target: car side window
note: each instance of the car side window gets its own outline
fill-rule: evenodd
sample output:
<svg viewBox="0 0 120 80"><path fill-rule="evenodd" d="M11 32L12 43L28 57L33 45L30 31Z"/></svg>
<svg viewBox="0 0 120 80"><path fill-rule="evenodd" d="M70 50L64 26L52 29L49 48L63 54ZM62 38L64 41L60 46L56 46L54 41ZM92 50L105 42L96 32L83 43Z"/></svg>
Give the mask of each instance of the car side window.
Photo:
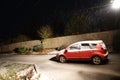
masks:
<svg viewBox="0 0 120 80"><path fill-rule="evenodd" d="M73 45L68 48L71 50L80 50L80 46L77 44Z"/></svg>
<svg viewBox="0 0 120 80"><path fill-rule="evenodd" d="M81 49L91 49L90 45L87 43L82 43L81 45Z"/></svg>

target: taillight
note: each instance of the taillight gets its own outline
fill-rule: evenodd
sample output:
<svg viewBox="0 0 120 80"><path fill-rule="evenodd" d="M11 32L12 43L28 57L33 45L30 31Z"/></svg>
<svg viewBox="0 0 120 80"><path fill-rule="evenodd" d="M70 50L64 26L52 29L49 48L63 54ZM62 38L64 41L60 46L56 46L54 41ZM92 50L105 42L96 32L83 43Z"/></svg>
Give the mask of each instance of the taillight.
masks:
<svg viewBox="0 0 120 80"><path fill-rule="evenodd" d="M106 54L107 50L102 48L101 49L103 54Z"/></svg>

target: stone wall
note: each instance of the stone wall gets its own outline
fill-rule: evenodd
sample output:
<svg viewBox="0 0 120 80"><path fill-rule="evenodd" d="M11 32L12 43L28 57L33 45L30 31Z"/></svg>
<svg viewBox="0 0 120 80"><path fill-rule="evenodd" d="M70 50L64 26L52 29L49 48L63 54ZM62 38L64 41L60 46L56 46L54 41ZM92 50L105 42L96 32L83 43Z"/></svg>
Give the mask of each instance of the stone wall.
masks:
<svg viewBox="0 0 120 80"><path fill-rule="evenodd" d="M68 36L53 38L45 39L43 42L44 49L45 48L54 48L62 46L66 46L70 44L78 41L89 40L103 40L105 43L109 48L110 49L112 49L113 39L114 41L114 36L120 32L120 30L115 30L113 31L108 31L102 32L92 33L77 35ZM35 45L41 44L41 41L39 40L32 40L34 41L29 41L17 43L6 45L0 47L0 52L9 52L14 50L14 49L19 47L24 46L31 48Z"/></svg>
<svg viewBox="0 0 120 80"><path fill-rule="evenodd" d="M108 47L112 49L112 47L114 36L120 32L120 30L116 30L112 31L107 31L103 32L91 33L87 34L75 35L62 37L52 38L44 40L44 47L47 48L54 48L62 46L66 46L70 44L78 41L89 40L103 40Z"/></svg>

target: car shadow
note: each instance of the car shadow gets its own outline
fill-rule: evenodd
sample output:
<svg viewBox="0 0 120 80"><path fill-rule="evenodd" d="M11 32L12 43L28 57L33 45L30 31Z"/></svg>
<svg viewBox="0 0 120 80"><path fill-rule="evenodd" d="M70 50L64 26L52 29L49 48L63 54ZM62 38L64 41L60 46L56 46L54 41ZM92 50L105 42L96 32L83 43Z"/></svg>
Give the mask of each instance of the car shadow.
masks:
<svg viewBox="0 0 120 80"><path fill-rule="evenodd" d="M102 64L102 65L107 64L109 64L110 60L109 59L105 60Z"/></svg>
<svg viewBox="0 0 120 80"><path fill-rule="evenodd" d="M70 64L89 64L94 65L92 62L88 61L68 61L65 63ZM60 63L56 58L55 56L49 59L49 60ZM101 64L100 65L110 64L109 63L110 60L108 59Z"/></svg>
<svg viewBox="0 0 120 80"><path fill-rule="evenodd" d="M55 56L49 59L49 60L57 62L59 62L56 58Z"/></svg>
<svg viewBox="0 0 120 80"><path fill-rule="evenodd" d="M86 64L84 65L88 64L87 65L93 64L91 62L87 61L67 61L68 64Z"/></svg>

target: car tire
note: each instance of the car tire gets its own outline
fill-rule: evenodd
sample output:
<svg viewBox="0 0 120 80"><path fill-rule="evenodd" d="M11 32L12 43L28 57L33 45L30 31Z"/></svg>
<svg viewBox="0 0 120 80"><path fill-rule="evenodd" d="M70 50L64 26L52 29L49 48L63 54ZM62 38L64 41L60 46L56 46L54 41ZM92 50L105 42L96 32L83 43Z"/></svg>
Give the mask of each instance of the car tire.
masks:
<svg viewBox="0 0 120 80"><path fill-rule="evenodd" d="M102 64L101 63L102 61L100 57L99 56L95 56L93 57L92 58L92 63L96 65Z"/></svg>
<svg viewBox="0 0 120 80"><path fill-rule="evenodd" d="M64 56L60 56L59 59L59 60L61 63L65 63L66 62L66 58Z"/></svg>

